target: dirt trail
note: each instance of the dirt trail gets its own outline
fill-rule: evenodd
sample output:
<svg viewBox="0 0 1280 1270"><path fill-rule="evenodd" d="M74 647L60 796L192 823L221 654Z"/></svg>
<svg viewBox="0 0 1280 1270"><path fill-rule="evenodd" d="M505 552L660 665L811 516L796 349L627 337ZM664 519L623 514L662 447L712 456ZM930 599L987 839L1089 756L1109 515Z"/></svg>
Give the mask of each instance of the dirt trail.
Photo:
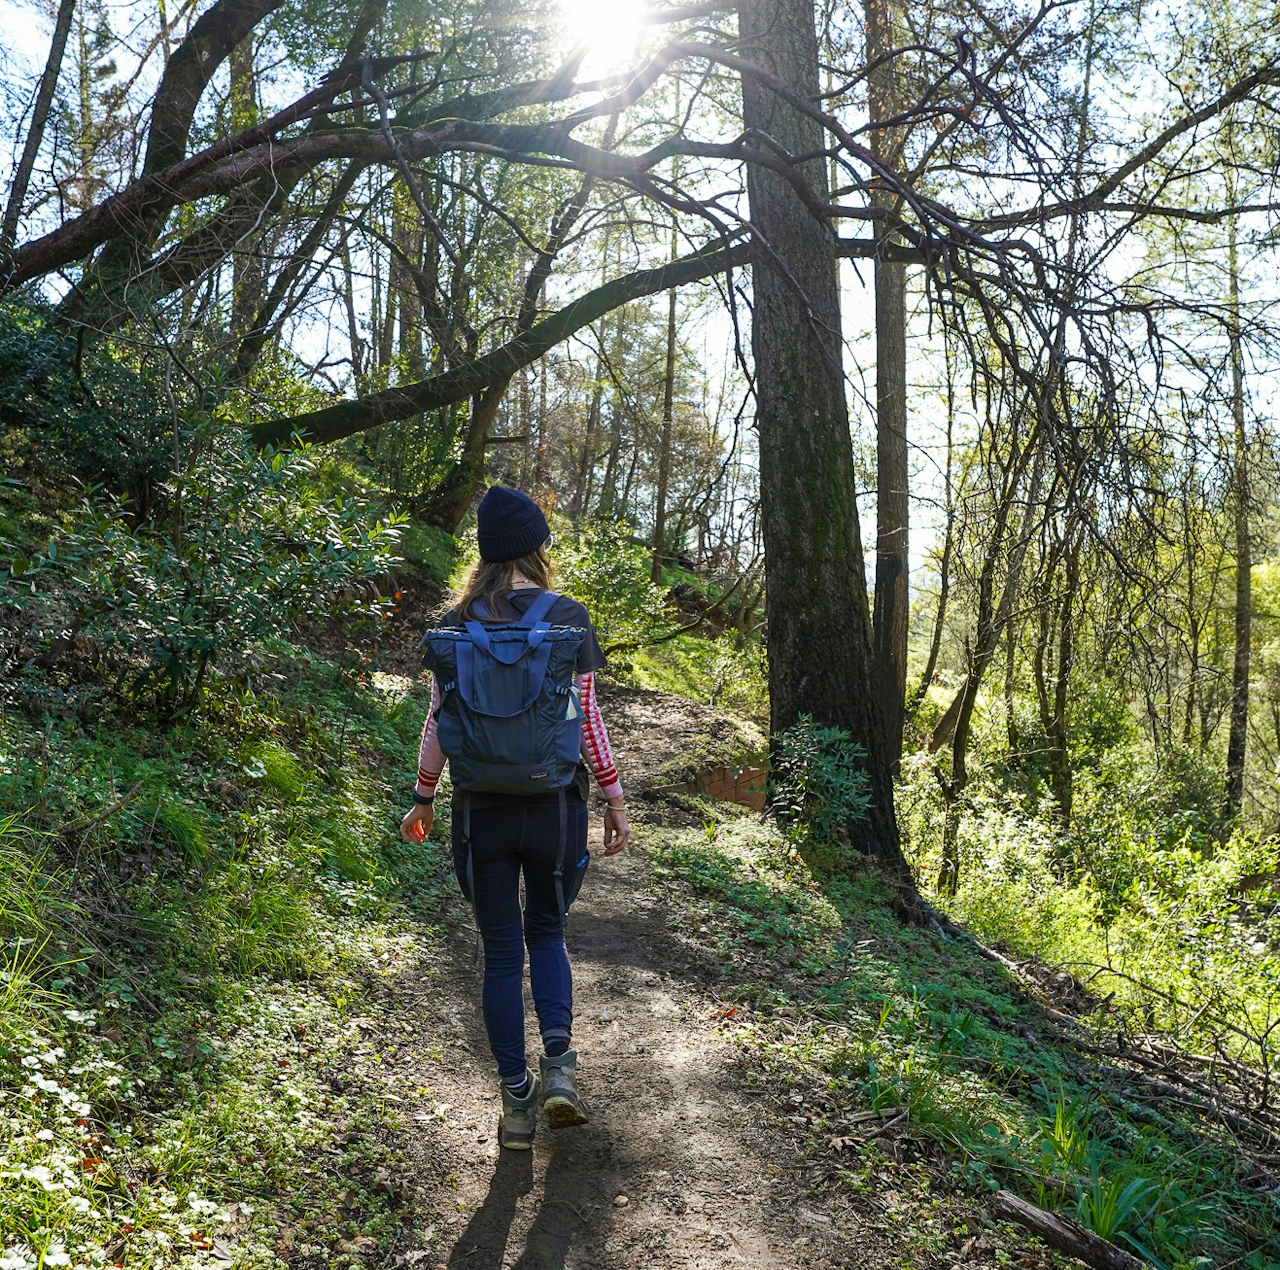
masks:
<svg viewBox="0 0 1280 1270"><path fill-rule="evenodd" d="M860 1266L895 1264L868 1247L851 1209L822 1211L785 1167L792 1154L773 1116L735 1081L732 1048L717 1031L723 1011L647 881L645 862L639 851L594 861L570 923L569 944L575 975L575 1037L591 1125L555 1134L542 1122L533 1152L499 1151L496 1140L497 1101L494 1071L478 1009L479 977L470 930L459 926L448 937L448 961L420 997L421 1031L440 1040L434 1055L409 1042L383 1069L393 1087L432 1091L407 1112L417 1126L410 1163L427 1216L405 1247L403 1265L484 1270L566 1267L594 1270L657 1268ZM617 694L607 715L625 779L651 773L696 732L717 724L688 702L646 694ZM590 842L598 849L602 826L593 820ZM530 1036L537 1034L529 1002Z"/></svg>

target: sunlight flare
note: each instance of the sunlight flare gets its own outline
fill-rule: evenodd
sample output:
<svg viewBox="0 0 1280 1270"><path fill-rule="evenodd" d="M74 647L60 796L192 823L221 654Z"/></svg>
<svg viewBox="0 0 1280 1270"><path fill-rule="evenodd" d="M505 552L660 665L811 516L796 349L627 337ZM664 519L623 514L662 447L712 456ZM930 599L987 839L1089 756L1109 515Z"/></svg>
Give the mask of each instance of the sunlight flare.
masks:
<svg viewBox="0 0 1280 1270"><path fill-rule="evenodd" d="M634 57L641 35L646 5L643 0L608 0L605 4L598 0L561 0L561 8L566 35L572 44L587 44L587 53L579 73L580 79L602 78L620 70Z"/></svg>

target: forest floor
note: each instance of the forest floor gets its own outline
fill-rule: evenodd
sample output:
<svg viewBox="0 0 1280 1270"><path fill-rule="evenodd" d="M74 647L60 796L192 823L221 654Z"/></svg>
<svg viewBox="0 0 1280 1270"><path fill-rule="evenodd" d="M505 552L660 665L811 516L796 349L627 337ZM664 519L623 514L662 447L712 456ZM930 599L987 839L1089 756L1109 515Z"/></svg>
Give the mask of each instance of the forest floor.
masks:
<svg viewBox="0 0 1280 1270"><path fill-rule="evenodd" d="M571 918L568 940L575 973L575 1041L591 1124L555 1134L543 1121L533 1152L500 1151L496 1139L497 1085L478 1006L481 970L469 921L457 920L384 987L344 1065L345 1079L383 1089L406 1127L383 1160L388 1183L414 1196L390 1264L475 1270L573 1268L867 1267L1051 1265L1050 1256L1010 1230L991 1234L979 1208L949 1187L936 1192L931 1170L899 1162L891 1145L876 1151L881 1188L829 1186L835 1172L813 1132L822 1114L823 1091L743 1079L752 1061L734 1036L749 1014L721 993L723 971L694 937L680 904L651 875L648 847L677 809L638 799L633 848L619 856L595 860ZM603 705L625 784L640 790L681 756L744 732L744 723L676 696L606 688ZM590 844L599 846L602 824L593 816Z"/></svg>
<svg viewBox="0 0 1280 1270"><path fill-rule="evenodd" d="M737 1266L792 1270L1044 1270L1069 1263L1024 1231L993 1219L991 1194L1006 1185L1046 1208L1090 1211L1118 1243L1145 1222L1175 1254L1151 1262L1180 1270L1278 1270L1274 1158L1129 1060L1089 1022L1101 1004L1068 974L980 949L971 939L899 924L875 868L866 860L816 875L776 824L744 809L672 791L696 770L758 755L766 738L753 722L676 695L605 684L601 696L635 831L628 851L593 863L569 923L581 1081L592 1123L556 1134L543 1125L532 1153L497 1148L498 1088L479 1010L481 960L449 863L447 804L427 845L409 850L394 833L427 699L412 650L427 615L405 608L374 643L333 632L306 647L274 645L261 692L184 731L158 732L142 720L51 719L38 729L16 710L0 716L0 797L33 810L25 827L0 826L0 926L48 962L10 960L0 1004L0 1258L0 1270L111 1266L129 1270L361 1270L667 1270ZM96 809L83 838L65 829L78 805ZM603 838L595 799L590 842Z"/></svg>

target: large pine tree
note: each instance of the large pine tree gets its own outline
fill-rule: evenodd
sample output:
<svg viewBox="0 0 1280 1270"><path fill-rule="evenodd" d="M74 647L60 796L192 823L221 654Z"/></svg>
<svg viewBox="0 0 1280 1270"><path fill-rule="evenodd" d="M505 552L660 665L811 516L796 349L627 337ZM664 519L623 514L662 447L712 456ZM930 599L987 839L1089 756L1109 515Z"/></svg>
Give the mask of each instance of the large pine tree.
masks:
<svg viewBox="0 0 1280 1270"><path fill-rule="evenodd" d="M760 456L762 519L767 575L767 611L772 726L775 732L793 725L801 714L846 728L866 749L873 807L855 836L908 887L910 874L902 855L894 805L891 753L874 680L870 617L855 496L854 466L844 386L836 245L830 226L812 217L788 180L762 165L751 164L747 175L751 219L763 248L753 272L753 347ZM818 97L818 49L810 0L744 0L739 12L744 55L813 101ZM767 136L794 154L820 154L824 143L819 123L746 75L743 87L744 124L749 134ZM815 190L825 195L824 165L819 157L801 169Z"/></svg>

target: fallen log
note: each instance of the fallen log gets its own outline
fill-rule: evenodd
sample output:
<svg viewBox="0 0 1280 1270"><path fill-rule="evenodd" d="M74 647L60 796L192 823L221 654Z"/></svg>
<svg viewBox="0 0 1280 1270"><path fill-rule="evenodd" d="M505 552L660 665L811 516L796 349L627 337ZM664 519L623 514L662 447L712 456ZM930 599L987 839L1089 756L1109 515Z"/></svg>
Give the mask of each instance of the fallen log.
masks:
<svg viewBox="0 0 1280 1270"><path fill-rule="evenodd" d="M1127 1252L1069 1218L1043 1210L1005 1190L995 1195L994 1205L996 1217L1019 1224L1034 1232L1047 1243L1098 1270L1143 1270L1143 1263Z"/></svg>

